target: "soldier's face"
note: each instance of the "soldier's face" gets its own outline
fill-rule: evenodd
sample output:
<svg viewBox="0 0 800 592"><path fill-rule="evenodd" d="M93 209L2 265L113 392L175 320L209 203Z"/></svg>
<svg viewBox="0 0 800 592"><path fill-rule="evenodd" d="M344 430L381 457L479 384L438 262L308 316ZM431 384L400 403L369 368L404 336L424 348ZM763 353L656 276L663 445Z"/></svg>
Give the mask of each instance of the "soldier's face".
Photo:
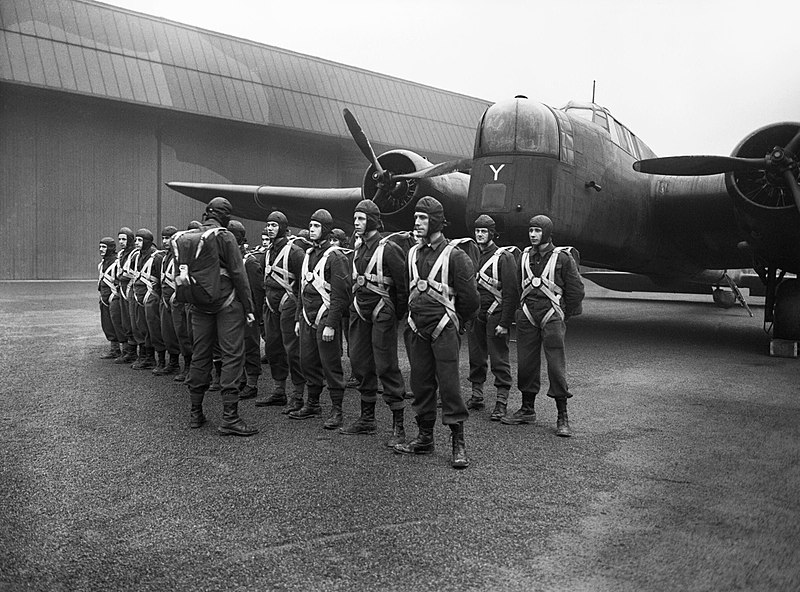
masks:
<svg viewBox="0 0 800 592"><path fill-rule="evenodd" d="M165 249L169 249L171 240L171 236L162 236L162 248Z"/></svg>
<svg viewBox="0 0 800 592"><path fill-rule="evenodd" d="M424 238L428 236L429 232L429 218L428 214L420 212L415 212L414 232L417 238Z"/></svg>
<svg viewBox="0 0 800 592"><path fill-rule="evenodd" d="M319 241L322 235L322 226L319 222L315 221L309 221L309 237L311 241Z"/></svg>
<svg viewBox="0 0 800 592"><path fill-rule="evenodd" d="M266 223L266 237L268 241L274 241L277 237L279 232L280 226L277 222L271 221ZM264 237L262 235L262 244Z"/></svg>
<svg viewBox="0 0 800 592"><path fill-rule="evenodd" d="M476 242L480 245L487 245L490 241L490 233L488 229L484 228L475 228L475 238Z"/></svg>
<svg viewBox="0 0 800 592"><path fill-rule="evenodd" d="M543 231L541 227L529 227L529 239L532 246L538 246L541 244Z"/></svg>
<svg viewBox="0 0 800 592"><path fill-rule="evenodd" d="M118 236L117 240L119 247L120 250L124 250L127 246L128 238L127 234L121 233Z"/></svg>
<svg viewBox="0 0 800 592"><path fill-rule="evenodd" d="M355 234L360 237L366 232L367 217L365 213L361 212L354 212L354 226Z"/></svg>
<svg viewBox="0 0 800 592"><path fill-rule="evenodd" d="M107 249L107 245L103 243L99 244L99 253L102 258L106 257Z"/></svg>
<svg viewBox="0 0 800 592"><path fill-rule="evenodd" d="M138 236L136 237L135 238L135 243L134 243L136 248L142 248L143 244L143 238L139 236Z"/></svg>

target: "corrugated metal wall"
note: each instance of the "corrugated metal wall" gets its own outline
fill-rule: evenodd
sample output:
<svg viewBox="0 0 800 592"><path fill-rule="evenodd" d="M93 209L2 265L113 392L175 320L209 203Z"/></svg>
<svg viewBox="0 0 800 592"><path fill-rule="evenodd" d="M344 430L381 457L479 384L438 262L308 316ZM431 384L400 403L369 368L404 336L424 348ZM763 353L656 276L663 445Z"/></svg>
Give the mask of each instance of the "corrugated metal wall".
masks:
<svg viewBox="0 0 800 592"><path fill-rule="evenodd" d="M0 91L0 280L41 279L79 279L95 277L98 240L104 236L115 236L120 226L147 227L157 234L166 223L182 228L189 220L201 217L203 205L159 185L159 133L161 140L161 181L184 180L211 182L317 186L358 185L365 167L353 166L355 148L344 147L337 139L309 139L302 136L216 121L59 93L31 90L3 84ZM246 222L250 243L258 243L263 222ZM161 186L161 209L158 205Z"/></svg>

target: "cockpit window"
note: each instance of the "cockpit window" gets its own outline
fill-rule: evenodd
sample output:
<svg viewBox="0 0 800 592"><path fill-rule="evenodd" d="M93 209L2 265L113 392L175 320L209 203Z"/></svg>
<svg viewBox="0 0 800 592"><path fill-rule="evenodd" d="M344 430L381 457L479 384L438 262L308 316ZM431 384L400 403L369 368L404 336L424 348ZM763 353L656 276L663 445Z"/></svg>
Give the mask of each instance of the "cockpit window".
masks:
<svg viewBox="0 0 800 592"><path fill-rule="evenodd" d="M514 100L493 105L485 112L477 141L476 152L479 156L484 155L520 152L548 155L559 157L559 132L555 117L548 107L532 101Z"/></svg>
<svg viewBox="0 0 800 592"><path fill-rule="evenodd" d="M573 107L566 110L570 115L576 116L580 117L589 121L593 121L593 110L586 108L579 108Z"/></svg>

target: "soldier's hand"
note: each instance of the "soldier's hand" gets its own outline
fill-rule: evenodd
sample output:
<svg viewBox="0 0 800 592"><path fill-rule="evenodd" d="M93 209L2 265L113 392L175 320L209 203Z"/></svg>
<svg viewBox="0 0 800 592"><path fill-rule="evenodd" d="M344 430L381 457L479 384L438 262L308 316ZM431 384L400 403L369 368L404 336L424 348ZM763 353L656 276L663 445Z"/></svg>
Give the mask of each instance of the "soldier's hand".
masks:
<svg viewBox="0 0 800 592"><path fill-rule="evenodd" d="M295 323L295 327L294 329L295 335L299 337L300 329L300 323L298 322Z"/></svg>
<svg viewBox="0 0 800 592"><path fill-rule="evenodd" d="M252 326L253 325L255 321L255 317L253 313L247 313L246 317L246 321L248 326Z"/></svg>
<svg viewBox="0 0 800 592"><path fill-rule="evenodd" d="M502 336L508 335L508 329L499 325L497 325L495 329L495 336L499 337Z"/></svg>
<svg viewBox="0 0 800 592"><path fill-rule="evenodd" d="M322 337L323 341L327 342L331 342L334 338L335 332L334 328L327 326L325 326L323 330Z"/></svg>

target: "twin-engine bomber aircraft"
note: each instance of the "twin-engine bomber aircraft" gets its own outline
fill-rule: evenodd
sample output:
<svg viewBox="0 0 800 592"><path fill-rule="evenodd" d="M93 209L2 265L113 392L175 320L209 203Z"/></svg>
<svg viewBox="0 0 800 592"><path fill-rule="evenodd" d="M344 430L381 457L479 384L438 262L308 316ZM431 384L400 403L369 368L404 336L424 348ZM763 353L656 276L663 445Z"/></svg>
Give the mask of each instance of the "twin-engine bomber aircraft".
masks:
<svg viewBox="0 0 800 592"><path fill-rule="evenodd" d="M800 341L800 280L784 276L800 272L800 122L775 123L752 132L734 150L732 156L687 156L660 158L604 108L594 103L571 102L561 110L521 97L493 104L485 111L478 126L473 157L435 165L410 150L392 150L376 156L365 133L350 111L344 110L346 124L369 164L361 188L321 189L170 182L168 187L206 203L217 194L229 198L240 216L263 220L269 210L284 210L293 225L303 226L317 208L326 207L343 228L351 228L353 208L363 195L372 198L381 209L386 230L411 229L415 203L426 194L441 200L450 223L447 235L467 236L471 222L483 212L494 217L504 244L528 245L527 224L531 216L543 213L555 220L558 244L577 247L582 265L614 271L587 274L593 281L613 289L640 289L644 280L661 292L695 291L690 285L727 286L739 297L736 281L744 268L754 268L766 288L764 321L776 339ZM716 304L732 304L733 297L718 289L714 293Z"/></svg>

